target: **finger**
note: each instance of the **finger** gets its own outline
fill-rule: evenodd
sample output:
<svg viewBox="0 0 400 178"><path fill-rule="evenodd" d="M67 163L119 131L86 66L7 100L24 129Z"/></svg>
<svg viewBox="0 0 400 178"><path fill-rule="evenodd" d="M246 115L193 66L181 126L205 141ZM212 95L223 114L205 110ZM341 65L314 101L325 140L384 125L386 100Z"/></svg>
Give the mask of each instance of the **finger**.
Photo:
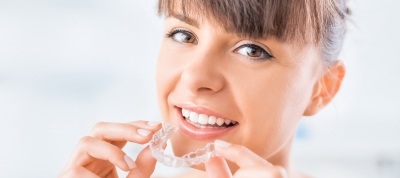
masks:
<svg viewBox="0 0 400 178"><path fill-rule="evenodd" d="M71 167L83 166L84 168L88 164L94 160L92 159L106 160L123 170L127 171L136 167L136 165L133 160L126 155L121 149L116 146L109 143L92 137L86 136L81 139L78 145L77 151L72 157L70 164Z"/></svg>
<svg viewBox="0 0 400 178"><path fill-rule="evenodd" d="M274 166L276 169L275 175L276 173L276 175L280 175L281 177L282 178L288 178L288 176L289 178L288 173L284 167L278 166Z"/></svg>
<svg viewBox="0 0 400 178"><path fill-rule="evenodd" d="M226 178L231 178L232 176L231 172L228 165L226 161L223 157L211 157L205 164L207 177L211 177Z"/></svg>
<svg viewBox="0 0 400 178"><path fill-rule="evenodd" d="M152 121L142 120L138 120L136 121L129 122L126 124L130 124L145 128L146 128L146 127L150 129L154 127L155 126L161 126L161 123L159 122Z"/></svg>
<svg viewBox="0 0 400 178"><path fill-rule="evenodd" d="M130 178L146 178L151 176L154 171L156 164L156 159L152 156L151 151L149 146L146 146L139 154L136 160L137 167L130 171L130 172L127 177Z"/></svg>
<svg viewBox="0 0 400 178"><path fill-rule="evenodd" d="M267 165L268 166L272 166L272 164L271 164L244 146L233 144L220 140L215 140L214 145L215 143L215 151L216 149L218 155L223 157L230 161L234 162L236 164L240 167L253 166L263 166Z"/></svg>
<svg viewBox="0 0 400 178"><path fill-rule="evenodd" d="M155 131L159 130L161 128L161 124L154 124L153 122L143 121L136 121L129 123L114 123L100 122L96 124L92 131L90 135L96 138L109 141L128 141L142 144L147 143L151 139L151 135L153 135Z"/></svg>
<svg viewBox="0 0 400 178"><path fill-rule="evenodd" d="M100 178L100 177L93 173L83 167L79 166L77 166L65 172L58 176L58 178L74 178L78 177L93 178Z"/></svg>

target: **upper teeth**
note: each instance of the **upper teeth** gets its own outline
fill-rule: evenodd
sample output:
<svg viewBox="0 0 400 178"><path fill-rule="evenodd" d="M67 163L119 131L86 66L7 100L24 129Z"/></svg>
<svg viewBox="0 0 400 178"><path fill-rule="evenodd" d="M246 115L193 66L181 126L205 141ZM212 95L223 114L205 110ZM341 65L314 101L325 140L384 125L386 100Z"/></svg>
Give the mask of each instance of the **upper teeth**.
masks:
<svg viewBox="0 0 400 178"><path fill-rule="evenodd" d="M221 126L225 123L227 125L231 124L229 123L236 124L236 121L233 121L228 119L218 118L214 116L210 116L203 114L199 114L195 112L184 109L182 109L182 115L187 119L194 123L197 123L202 125L206 125L208 124L213 125L218 124L216 125Z"/></svg>

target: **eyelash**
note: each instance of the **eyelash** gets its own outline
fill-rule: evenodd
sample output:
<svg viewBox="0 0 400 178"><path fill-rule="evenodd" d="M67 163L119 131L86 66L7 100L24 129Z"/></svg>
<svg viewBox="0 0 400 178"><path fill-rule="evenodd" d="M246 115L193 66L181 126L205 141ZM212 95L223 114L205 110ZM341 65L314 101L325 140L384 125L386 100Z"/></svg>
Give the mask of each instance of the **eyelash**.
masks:
<svg viewBox="0 0 400 178"><path fill-rule="evenodd" d="M166 37L169 38L176 34L176 33L181 32L188 32L186 30L178 29L174 29L172 30L166 34Z"/></svg>
<svg viewBox="0 0 400 178"><path fill-rule="evenodd" d="M193 38L194 38L195 41L194 44L197 44L197 38L190 32L186 30L180 29L175 29L171 31L166 34L166 37L169 38L170 38L175 41L180 43L184 43L185 42L178 41L173 38L174 36L175 35L179 33L181 33L189 36Z"/></svg>
<svg viewBox="0 0 400 178"><path fill-rule="evenodd" d="M272 60L270 59L273 58L273 56L262 47L259 46L255 44L249 43L248 43L240 46L235 49L234 52L247 58L251 60L258 61ZM174 39L174 35L181 33L186 35L189 36L195 40L196 41L192 42L193 44L197 44L197 39L195 35L194 35L190 32L186 30L180 29L173 29L173 30L167 33L165 37L170 38L176 42L181 43L189 43L191 42L187 42L177 41L178 40ZM254 50L258 50L261 51L260 57L255 57L247 56L250 54L247 52L246 51L247 55L241 54L237 52L242 49L245 48L250 48Z"/></svg>
<svg viewBox="0 0 400 178"><path fill-rule="evenodd" d="M262 47L259 46L255 44L250 43L244 44L238 47L233 51L236 53L238 53L238 51L244 48L250 48L254 50L259 50L261 52L260 57L255 57L247 56L250 55L247 51L247 55L239 54L245 56L245 57L251 59L249 60L262 61L267 60L271 60L273 57L269 52Z"/></svg>

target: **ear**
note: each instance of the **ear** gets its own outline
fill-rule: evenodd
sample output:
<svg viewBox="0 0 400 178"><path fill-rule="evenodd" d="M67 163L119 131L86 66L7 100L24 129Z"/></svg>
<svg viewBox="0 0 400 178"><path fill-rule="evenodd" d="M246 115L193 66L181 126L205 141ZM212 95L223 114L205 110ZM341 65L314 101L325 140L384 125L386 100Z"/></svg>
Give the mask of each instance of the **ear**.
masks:
<svg viewBox="0 0 400 178"><path fill-rule="evenodd" d="M314 86L313 93L310 102L305 111L303 114L305 116L311 116L315 114L323 108L332 101L332 100L339 90L346 72L344 63L341 61L337 61L334 65L330 67L322 77L318 80Z"/></svg>

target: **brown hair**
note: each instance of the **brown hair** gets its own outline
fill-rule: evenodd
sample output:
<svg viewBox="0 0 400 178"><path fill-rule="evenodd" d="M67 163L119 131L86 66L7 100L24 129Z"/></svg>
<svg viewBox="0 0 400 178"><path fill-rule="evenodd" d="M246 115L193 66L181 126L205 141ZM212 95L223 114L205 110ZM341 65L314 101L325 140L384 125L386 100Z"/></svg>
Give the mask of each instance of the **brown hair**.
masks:
<svg viewBox="0 0 400 178"><path fill-rule="evenodd" d="M344 0L175 0L159 0L158 5L158 11L159 15L169 16L177 12L183 13L184 16L191 15L197 15L214 18L227 32L237 33L236 34L252 38L263 38L273 36L279 41L286 42L295 40L308 43L313 42L316 46L320 48L322 57L329 62L337 59L343 43L346 27L345 22L349 11L345 5ZM178 7L182 9L175 9Z"/></svg>

